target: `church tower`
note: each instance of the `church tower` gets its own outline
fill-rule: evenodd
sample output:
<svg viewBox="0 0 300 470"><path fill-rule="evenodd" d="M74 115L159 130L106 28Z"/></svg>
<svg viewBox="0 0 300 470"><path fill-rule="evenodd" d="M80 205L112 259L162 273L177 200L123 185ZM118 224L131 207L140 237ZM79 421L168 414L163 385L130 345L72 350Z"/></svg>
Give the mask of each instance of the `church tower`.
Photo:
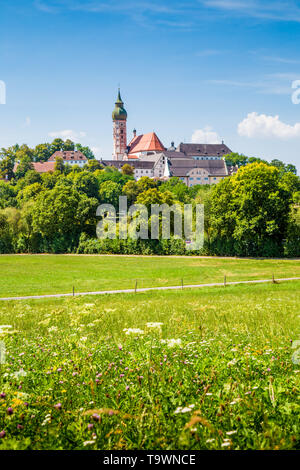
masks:
<svg viewBox="0 0 300 470"><path fill-rule="evenodd" d="M112 114L113 124L113 137L114 145L113 160L122 160L125 153L127 149L127 113L124 108L124 104L121 97L119 88L118 96L117 100L115 104L115 108Z"/></svg>

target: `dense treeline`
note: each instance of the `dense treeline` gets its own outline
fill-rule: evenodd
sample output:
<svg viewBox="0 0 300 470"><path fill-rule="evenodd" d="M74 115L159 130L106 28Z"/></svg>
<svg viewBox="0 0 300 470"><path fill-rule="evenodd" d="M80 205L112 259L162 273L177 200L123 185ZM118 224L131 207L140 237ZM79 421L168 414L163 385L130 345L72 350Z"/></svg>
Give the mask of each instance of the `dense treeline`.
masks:
<svg viewBox="0 0 300 470"><path fill-rule="evenodd" d="M90 150L77 144L77 148L86 153L89 159L84 167L65 165L61 159L57 160L54 172L39 174L32 169L32 162L37 160L37 147L33 150L25 146L3 149L0 170L9 177L9 181L0 180L0 253L64 253L113 253L136 254L188 254L185 242L177 239L165 240L97 240L96 235L96 208L103 203L111 204L118 210L119 196L127 196L128 206L137 203L144 204L148 207L152 204L168 204L203 203L205 207L205 245L200 254L238 256L300 256L299 242L300 238L299 208L300 200L300 180L291 166L265 163L260 161L241 165L238 173L213 186L194 186L189 188L177 178L172 178L168 181L157 181L144 177L136 182L133 177L133 169L126 164L121 172L112 167L103 168L99 162L93 159ZM50 153L59 149L71 149L75 144L57 139L50 146ZM11 165L8 161L20 161L16 174L10 173ZM40 153L39 162L48 159Z"/></svg>

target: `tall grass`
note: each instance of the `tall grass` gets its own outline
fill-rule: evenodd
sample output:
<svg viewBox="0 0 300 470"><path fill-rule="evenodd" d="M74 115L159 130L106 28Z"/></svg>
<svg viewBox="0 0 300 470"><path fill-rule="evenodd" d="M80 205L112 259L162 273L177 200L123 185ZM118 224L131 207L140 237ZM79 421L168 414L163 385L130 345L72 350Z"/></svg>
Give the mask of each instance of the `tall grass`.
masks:
<svg viewBox="0 0 300 470"><path fill-rule="evenodd" d="M1 336L7 347L7 365L2 365L0 384L0 449L294 449L299 448L299 365L292 360L292 345L299 335L299 282L274 285L240 286L197 291L159 292L144 294L6 303L0 305L0 324L13 327Z"/></svg>

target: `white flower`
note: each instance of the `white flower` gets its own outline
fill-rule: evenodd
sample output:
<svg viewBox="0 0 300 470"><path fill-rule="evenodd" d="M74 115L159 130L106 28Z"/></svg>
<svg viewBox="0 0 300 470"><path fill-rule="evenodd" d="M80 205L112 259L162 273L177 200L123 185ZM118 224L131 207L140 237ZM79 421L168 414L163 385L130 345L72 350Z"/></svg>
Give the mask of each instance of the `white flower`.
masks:
<svg viewBox="0 0 300 470"><path fill-rule="evenodd" d="M238 361L237 359L235 359L231 360L231 361L227 363L227 366L231 366L235 365Z"/></svg>
<svg viewBox="0 0 300 470"><path fill-rule="evenodd" d="M0 325L0 334L4 334L9 332L6 330L12 329L10 328L14 328L10 325Z"/></svg>
<svg viewBox="0 0 300 470"><path fill-rule="evenodd" d="M15 378L25 377L27 375L27 371L26 373L23 369L19 369L21 370L17 371L12 374L11 375Z"/></svg>
<svg viewBox="0 0 300 470"><path fill-rule="evenodd" d="M144 334L144 330L142 330L138 328L124 328L123 331L124 331L126 335L134 334L138 334L142 335Z"/></svg>
<svg viewBox="0 0 300 470"><path fill-rule="evenodd" d="M226 432L227 435L232 435L237 433L237 431L235 430L230 431Z"/></svg>
<svg viewBox="0 0 300 470"><path fill-rule="evenodd" d="M223 442L221 446L224 447L232 445L231 444L231 442L229 441L225 441L227 442Z"/></svg>
<svg viewBox="0 0 300 470"><path fill-rule="evenodd" d="M86 441L82 444L85 446L87 446L95 444L95 441Z"/></svg>
<svg viewBox="0 0 300 470"><path fill-rule="evenodd" d="M147 323L146 324L147 328L156 328L160 330L161 330L161 326L164 324L160 322L149 322Z"/></svg>
<svg viewBox="0 0 300 470"><path fill-rule="evenodd" d="M85 342L86 342L88 338L86 337L82 337L81 336L80 341Z"/></svg>
<svg viewBox="0 0 300 470"><path fill-rule="evenodd" d="M52 327L48 328L48 332L57 332L58 331L58 327L56 326L50 326Z"/></svg>
<svg viewBox="0 0 300 470"><path fill-rule="evenodd" d="M161 340L161 343L167 344L168 349L169 348L172 348L176 346L180 346L182 342L181 339L167 339L165 340Z"/></svg>
<svg viewBox="0 0 300 470"><path fill-rule="evenodd" d="M191 405L190 405L186 407L178 407L174 412L174 414L184 413L191 412L195 405L193 404Z"/></svg>

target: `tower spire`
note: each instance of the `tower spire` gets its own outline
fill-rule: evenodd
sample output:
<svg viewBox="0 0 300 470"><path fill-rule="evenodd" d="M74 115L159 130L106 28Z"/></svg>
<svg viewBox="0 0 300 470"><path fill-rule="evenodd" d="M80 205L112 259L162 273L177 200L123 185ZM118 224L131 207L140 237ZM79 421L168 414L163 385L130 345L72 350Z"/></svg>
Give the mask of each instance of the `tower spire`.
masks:
<svg viewBox="0 0 300 470"><path fill-rule="evenodd" d="M122 160L123 157L127 148L127 127L126 123L127 119L127 113L124 107L124 104L121 97L120 88L118 88L118 94L117 99L115 103L115 108L112 114L113 124L113 131L114 149L113 158L116 160Z"/></svg>

